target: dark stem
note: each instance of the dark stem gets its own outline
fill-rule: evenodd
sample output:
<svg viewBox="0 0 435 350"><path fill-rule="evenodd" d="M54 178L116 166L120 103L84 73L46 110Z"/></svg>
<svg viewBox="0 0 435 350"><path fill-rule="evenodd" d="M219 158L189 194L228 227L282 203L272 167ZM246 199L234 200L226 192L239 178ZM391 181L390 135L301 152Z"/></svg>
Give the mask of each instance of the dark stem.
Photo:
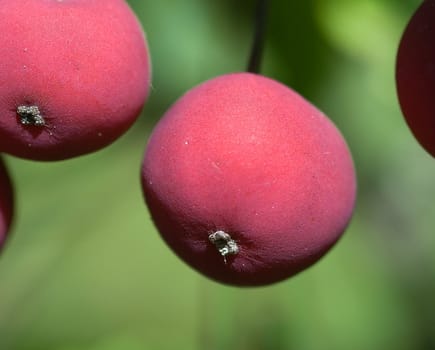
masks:
<svg viewBox="0 0 435 350"><path fill-rule="evenodd" d="M267 8L268 4L268 0L258 0L256 9L255 14L255 29L254 38L248 65L247 71L253 73L259 73L260 69L263 51L265 35L266 28Z"/></svg>

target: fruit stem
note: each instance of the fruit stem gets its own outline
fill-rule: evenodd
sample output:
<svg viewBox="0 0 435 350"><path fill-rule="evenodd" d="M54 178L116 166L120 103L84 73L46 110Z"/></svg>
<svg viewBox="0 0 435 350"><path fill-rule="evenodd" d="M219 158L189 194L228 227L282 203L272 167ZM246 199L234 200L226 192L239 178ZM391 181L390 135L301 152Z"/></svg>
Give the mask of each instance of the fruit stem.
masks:
<svg viewBox="0 0 435 350"><path fill-rule="evenodd" d="M21 124L26 125L40 126L44 126L45 125L45 121L42 115L37 106L25 106L21 105L17 107L17 114L19 115Z"/></svg>
<svg viewBox="0 0 435 350"><path fill-rule="evenodd" d="M226 256L229 255L234 255L238 253L239 249L236 242L232 239L230 235L223 231L219 230L209 235L209 238L210 242L214 244L219 252L223 257L224 259L225 264L226 262Z"/></svg>
<svg viewBox="0 0 435 350"><path fill-rule="evenodd" d="M256 9L255 14L255 28L254 37L250 57L249 59L247 71L253 73L259 73L260 69L263 51L266 28L267 9L268 5L268 0L258 0Z"/></svg>

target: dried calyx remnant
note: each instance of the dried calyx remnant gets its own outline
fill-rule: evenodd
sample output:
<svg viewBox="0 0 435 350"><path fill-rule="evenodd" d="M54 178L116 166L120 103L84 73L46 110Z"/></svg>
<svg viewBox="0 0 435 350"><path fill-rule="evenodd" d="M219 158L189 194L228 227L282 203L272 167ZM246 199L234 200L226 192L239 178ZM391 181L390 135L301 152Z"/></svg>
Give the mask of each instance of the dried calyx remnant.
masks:
<svg viewBox="0 0 435 350"><path fill-rule="evenodd" d="M44 126L45 125L45 121L38 107L36 106L18 106L17 109L17 114L19 115L21 124L26 125L40 126Z"/></svg>
<svg viewBox="0 0 435 350"><path fill-rule="evenodd" d="M234 255L238 253L239 249L236 243L231 237L230 235L223 231L217 231L209 235L209 241L215 245L219 252L223 257L224 259L225 264L226 262L226 256L229 255Z"/></svg>

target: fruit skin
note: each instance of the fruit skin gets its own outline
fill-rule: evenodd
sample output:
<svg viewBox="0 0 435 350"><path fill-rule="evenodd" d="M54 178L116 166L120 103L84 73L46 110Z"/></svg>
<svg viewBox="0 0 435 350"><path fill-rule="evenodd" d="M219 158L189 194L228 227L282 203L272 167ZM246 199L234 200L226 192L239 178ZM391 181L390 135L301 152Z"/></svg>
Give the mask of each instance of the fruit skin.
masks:
<svg viewBox="0 0 435 350"><path fill-rule="evenodd" d="M11 181L4 163L2 159L0 159L0 251L4 244L12 222L14 205L13 194L13 189Z"/></svg>
<svg viewBox="0 0 435 350"><path fill-rule="evenodd" d="M0 151L20 157L36 160L61 160L95 151L111 143L126 131L138 116L148 95L150 83L150 63L147 42L139 22L124 0L0 0ZM21 119L16 110L21 106L37 106L45 121L45 125L26 125L21 123Z"/></svg>
<svg viewBox="0 0 435 350"><path fill-rule="evenodd" d="M294 91L271 79L248 73L238 73L221 76L206 82L189 91L171 107L157 125L150 138L143 162L141 176L144 195L153 219L161 235L174 252L191 266L210 278L223 283L240 286L264 285L277 282L293 275L317 261L338 239L345 229L353 212L356 190L356 182L353 164L347 145L338 130L324 115ZM219 231L226 232L237 244L239 252L224 259L210 241L209 235Z"/></svg>
<svg viewBox="0 0 435 350"><path fill-rule="evenodd" d="M396 66L396 86L401 109L408 125L416 138L423 147L433 156L435 156L435 105L434 101L435 91L435 46L434 42L435 34L435 0L425 0L417 10L409 22L405 30L401 39L397 55Z"/></svg>

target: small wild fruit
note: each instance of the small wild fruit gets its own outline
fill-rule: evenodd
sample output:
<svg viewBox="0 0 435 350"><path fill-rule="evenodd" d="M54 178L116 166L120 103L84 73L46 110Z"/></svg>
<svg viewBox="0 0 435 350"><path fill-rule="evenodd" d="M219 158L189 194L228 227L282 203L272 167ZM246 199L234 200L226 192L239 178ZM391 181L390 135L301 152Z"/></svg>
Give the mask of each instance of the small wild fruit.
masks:
<svg viewBox="0 0 435 350"><path fill-rule="evenodd" d="M0 250L5 242L11 223L13 214L13 191L11 182L6 168L2 160L0 158Z"/></svg>
<svg viewBox="0 0 435 350"><path fill-rule="evenodd" d="M421 145L433 156L435 156L435 36L435 0L427 0L422 3L413 16L407 26L401 39L397 55L396 68L396 75L397 91L400 104L402 111L409 126L414 135Z"/></svg>
<svg viewBox="0 0 435 350"><path fill-rule="evenodd" d="M167 243L184 261L210 278L228 284L247 286L270 284L291 276L314 263L330 249L345 230L353 211L356 188L356 181L352 159L344 139L329 119L294 91L271 79L250 73L239 73L226 75L207 81L188 92L171 107L155 128L149 141L142 168L142 182L145 198L156 226Z"/></svg>
<svg viewBox="0 0 435 350"><path fill-rule="evenodd" d="M95 151L111 143L127 130L139 115L148 93L150 82L150 63L145 36L137 19L124 0L5 0L0 2L0 150L16 156L37 160L55 160L64 159Z"/></svg>

